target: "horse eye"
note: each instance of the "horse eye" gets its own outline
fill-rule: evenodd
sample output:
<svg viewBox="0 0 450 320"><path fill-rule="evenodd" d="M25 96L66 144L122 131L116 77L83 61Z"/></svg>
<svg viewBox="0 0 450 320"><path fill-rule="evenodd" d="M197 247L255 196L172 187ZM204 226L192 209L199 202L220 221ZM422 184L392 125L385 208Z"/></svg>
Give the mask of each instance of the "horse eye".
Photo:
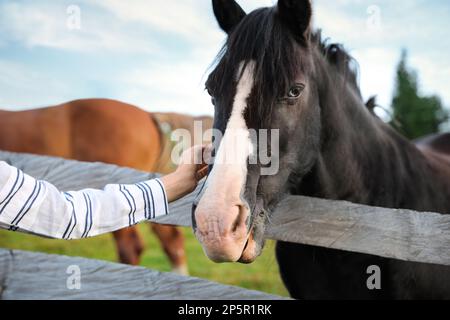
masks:
<svg viewBox="0 0 450 320"><path fill-rule="evenodd" d="M298 98L302 94L304 87L302 86L296 86L291 88L288 94L288 98Z"/></svg>

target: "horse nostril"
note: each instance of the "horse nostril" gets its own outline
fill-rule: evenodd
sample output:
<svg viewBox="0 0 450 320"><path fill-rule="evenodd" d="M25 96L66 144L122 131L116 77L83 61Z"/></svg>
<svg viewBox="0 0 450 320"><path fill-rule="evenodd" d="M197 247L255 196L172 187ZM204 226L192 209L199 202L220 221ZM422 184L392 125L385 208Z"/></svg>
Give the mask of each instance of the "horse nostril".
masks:
<svg viewBox="0 0 450 320"><path fill-rule="evenodd" d="M238 216L235 221L234 221L231 229L232 233L234 233L238 230L240 223L239 225L240 220L240 216L238 214Z"/></svg>
<svg viewBox="0 0 450 320"><path fill-rule="evenodd" d="M241 226L245 223L246 219L246 214L245 207L241 206L239 206L239 212L235 220L232 225L231 229L232 233L236 233Z"/></svg>

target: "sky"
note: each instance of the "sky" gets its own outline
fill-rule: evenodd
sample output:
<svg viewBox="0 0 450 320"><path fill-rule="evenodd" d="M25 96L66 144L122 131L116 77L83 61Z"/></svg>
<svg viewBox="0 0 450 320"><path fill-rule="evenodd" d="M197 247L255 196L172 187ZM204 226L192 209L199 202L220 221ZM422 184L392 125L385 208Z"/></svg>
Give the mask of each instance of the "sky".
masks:
<svg viewBox="0 0 450 320"><path fill-rule="evenodd" d="M134 104L148 111L178 112L196 115L212 114L213 110L204 86L210 65L227 37L216 25L210 0L0 0L0 109L21 110L52 105L83 98L111 98ZM394 85L395 69L403 48L408 49L410 65L418 72L422 93L440 95L446 106L450 107L450 92L448 83L450 79L450 1L446 0L314 0L314 28L321 28L330 42L342 43L359 64L360 85L365 99L377 94L379 105L390 107ZM260 7L277 4L275 0L240 0L240 4L248 12Z"/></svg>

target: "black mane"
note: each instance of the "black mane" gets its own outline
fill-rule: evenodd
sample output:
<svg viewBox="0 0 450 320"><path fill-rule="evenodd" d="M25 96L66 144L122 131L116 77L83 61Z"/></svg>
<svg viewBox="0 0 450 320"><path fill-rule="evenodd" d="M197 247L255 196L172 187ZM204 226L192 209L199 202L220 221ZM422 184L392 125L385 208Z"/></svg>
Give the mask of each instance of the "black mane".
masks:
<svg viewBox="0 0 450 320"><path fill-rule="evenodd" d="M322 32L320 29L312 33L311 38L311 43L317 46L319 51L326 59L330 65L334 67L339 74L343 76L343 79L347 82L351 84L358 94L362 97L358 81L358 65L356 61L346 50L342 44L332 43L328 43L328 39L322 39Z"/></svg>

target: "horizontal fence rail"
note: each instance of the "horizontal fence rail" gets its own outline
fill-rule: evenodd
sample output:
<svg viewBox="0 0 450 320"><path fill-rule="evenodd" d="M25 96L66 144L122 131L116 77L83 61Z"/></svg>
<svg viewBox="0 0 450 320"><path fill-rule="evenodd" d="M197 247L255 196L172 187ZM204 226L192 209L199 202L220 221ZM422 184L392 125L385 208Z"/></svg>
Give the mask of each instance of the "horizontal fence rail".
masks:
<svg viewBox="0 0 450 320"><path fill-rule="evenodd" d="M273 213L266 234L269 239L368 254L407 261L450 266L450 215L370 207L346 202L325 200L294 196L288 196L279 205ZM64 191L86 188L101 188L110 183L133 183L156 177L154 175L111 165L96 163L85 163L38 156L0 152L0 160L4 160L37 178L49 181ZM180 226L191 226L191 206L197 191L171 205L171 215L157 220L158 223Z"/></svg>
<svg viewBox="0 0 450 320"><path fill-rule="evenodd" d="M163 273L143 268L85 259L18 251L0 250L0 299L7 300L27 300L31 299L48 300L171 300L207 300L211 299L230 300L279 300L284 298L276 296L211 282L204 280L167 273Z"/></svg>

